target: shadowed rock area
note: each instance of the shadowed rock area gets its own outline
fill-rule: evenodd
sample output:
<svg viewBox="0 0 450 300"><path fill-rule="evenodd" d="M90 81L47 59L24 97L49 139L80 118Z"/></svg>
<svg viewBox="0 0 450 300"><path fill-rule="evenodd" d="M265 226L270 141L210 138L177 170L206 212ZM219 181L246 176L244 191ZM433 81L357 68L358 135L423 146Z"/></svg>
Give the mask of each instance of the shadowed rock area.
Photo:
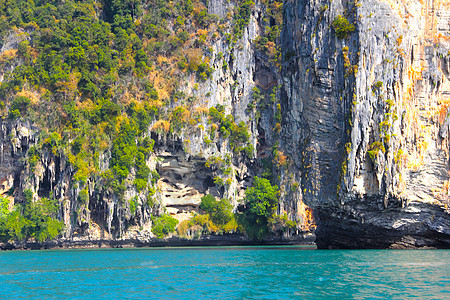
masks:
<svg viewBox="0 0 450 300"><path fill-rule="evenodd" d="M355 1L333 1L326 6L314 1L288 1L284 3L284 25L282 34L283 64L284 145L294 159L302 178L303 200L312 207L317 223L317 244L319 248L392 248L450 247L450 217L448 207L449 154L447 104L449 92L449 38L448 23L449 5L439 1ZM339 25L336 21L339 17L354 25L338 38Z"/></svg>

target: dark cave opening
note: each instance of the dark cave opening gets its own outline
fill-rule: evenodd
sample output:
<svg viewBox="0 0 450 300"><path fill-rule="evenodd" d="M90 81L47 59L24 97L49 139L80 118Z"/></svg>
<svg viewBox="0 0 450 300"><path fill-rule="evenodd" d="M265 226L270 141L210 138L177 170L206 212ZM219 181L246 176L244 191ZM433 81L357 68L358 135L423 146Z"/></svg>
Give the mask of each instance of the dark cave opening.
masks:
<svg viewBox="0 0 450 300"><path fill-rule="evenodd" d="M47 167L44 174L42 181L39 183L38 196L42 198L43 197L48 198L53 189L58 181L59 181L60 173L60 161L59 157L55 157L55 179L53 182L51 177L50 168Z"/></svg>
<svg viewBox="0 0 450 300"><path fill-rule="evenodd" d="M276 25L276 21L275 18L271 17L270 20L270 27L272 27Z"/></svg>
<svg viewBox="0 0 450 300"><path fill-rule="evenodd" d="M53 184L54 187L55 183L59 182L60 172L61 168L60 167L60 159L61 158L57 157L55 159L55 182Z"/></svg>
<svg viewBox="0 0 450 300"><path fill-rule="evenodd" d="M91 220L95 223L99 225L101 228L107 221L107 204L104 200L102 194L98 194L94 193L91 199L90 199L88 207L91 213Z"/></svg>
<svg viewBox="0 0 450 300"><path fill-rule="evenodd" d="M38 192L38 196L41 198L47 198L49 197L52 186L50 178L50 173L48 167L45 171L42 181L40 181L39 186Z"/></svg>
<svg viewBox="0 0 450 300"><path fill-rule="evenodd" d="M28 151L29 147L28 145L29 145L28 141L25 139L23 139L21 145L21 151L22 153L26 153Z"/></svg>
<svg viewBox="0 0 450 300"><path fill-rule="evenodd" d="M18 186L19 188L20 184L20 172L18 172L14 174L14 177L13 186L8 193L9 194L15 197L16 197L15 193Z"/></svg>
<svg viewBox="0 0 450 300"><path fill-rule="evenodd" d="M205 180L204 181L204 189L206 190L210 187L214 187L215 185L214 181L212 177L213 176L207 176Z"/></svg>

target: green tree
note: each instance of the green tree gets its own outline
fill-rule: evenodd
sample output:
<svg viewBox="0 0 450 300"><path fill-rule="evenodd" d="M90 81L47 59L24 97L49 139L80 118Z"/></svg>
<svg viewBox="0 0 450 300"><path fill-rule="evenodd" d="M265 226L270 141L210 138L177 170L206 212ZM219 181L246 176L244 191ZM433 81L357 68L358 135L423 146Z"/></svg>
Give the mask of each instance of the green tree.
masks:
<svg viewBox="0 0 450 300"><path fill-rule="evenodd" d="M232 206L227 199L222 199L218 202L212 195L208 194L201 198L201 203L199 208L209 214L211 220L214 224L219 226L224 225L229 222L233 219Z"/></svg>
<svg viewBox="0 0 450 300"><path fill-rule="evenodd" d="M175 228L179 221L167 214L164 214L158 217L152 217L153 224L152 229L152 233L156 235L158 238L162 238L166 235L175 231Z"/></svg>
<svg viewBox="0 0 450 300"><path fill-rule="evenodd" d="M277 206L279 193L277 185L271 185L270 181L264 178L255 177L253 186L246 190L244 199L246 207L244 212L241 216L241 222L250 238L262 239L267 235L268 229L268 221L273 214Z"/></svg>
<svg viewBox="0 0 450 300"><path fill-rule="evenodd" d="M150 172L150 168L146 165L145 160L145 156L142 152L138 152L136 156L135 164L136 170L136 175L135 184L138 190L139 191L140 191L146 187L147 187L147 183Z"/></svg>
<svg viewBox="0 0 450 300"><path fill-rule="evenodd" d="M31 222L28 220L23 216L20 214L19 210L15 210L8 214L8 215L6 219L4 230L6 236L6 240L11 239L17 240L19 241L23 240L26 236L27 227L28 228L32 226Z"/></svg>
<svg viewBox="0 0 450 300"><path fill-rule="evenodd" d="M2 197L0 197L0 218L2 218L6 217L9 213L9 208L8 210L9 202L10 202L9 199Z"/></svg>
<svg viewBox="0 0 450 300"><path fill-rule="evenodd" d="M18 116L23 116L26 114L27 110L31 103L30 99L24 96L17 96L13 101L11 105L10 112L10 117L15 118L20 117Z"/></svg>
<svg viewBox="0 0 450 300"><path fill-rule="evenodd" d="M8 205L4 198L1 199L0 232L0 240L4 241L11 240L22 241L29 238L34 238L40 242L53 239L60 233L63 227L63 223L57 219L58 209L58 204L57 200L49 198L43 198L36 202L32 202L32 192L29 190L25 190L24 193L26 201L23 205L15 205L10 213L5 205Z"/></svg>

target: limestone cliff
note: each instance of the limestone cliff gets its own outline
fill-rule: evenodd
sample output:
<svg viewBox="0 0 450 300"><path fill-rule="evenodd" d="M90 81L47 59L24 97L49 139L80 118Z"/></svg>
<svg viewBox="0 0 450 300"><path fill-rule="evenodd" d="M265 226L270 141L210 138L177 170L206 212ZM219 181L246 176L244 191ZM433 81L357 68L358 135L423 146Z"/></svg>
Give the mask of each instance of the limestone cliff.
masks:
<svg viewBox="0 0 450 300"><path fill-rule="evenodd" d="M3 211L14 213L17 209L51 200L57 207L56 218L64 223L60 235L46 246L150 245L182 244L186 241L244 243L250 240L236 222L218 230L203 214L199 207L202 197L209 194L230 204L237 216L242 216L246 210L245 191L252 186L255 176L264 177L279 188L279 196L268 224L267 242L303 241L316 227L317 245L322 248L450 247L449 193L450 7L446 1L343 1L294 0L234 1L133 1L89 1L81 4L70 1L40 9L51 17L46 18L25 14L19 18L13 9L6 9L5 17L10 27L0 27L3 39L0 43L0 114L2 118L0 132L0 226L4 220ZM162 231L173 240L158 239L154 230L159 216L169 215L179 221L177 232ZM46 236L34 237L27 241L45 240ZM95 32L85 29L88 19Z"/></svg>
<svg viewBox="0 0 450 300"><path fill-rule="evenodd" d="M309 234L314 225L310 210L302 201L296 177L288 158L279 146L281 114L279 100L279 35L275 31L268 42L262 39L271 27L278 30L282 9L281 2L271 1L256 2L211 0L205 9L203 1L196 1L191 8L177 8L181 12L189 11L185 16L170 16L161 3L142 4L138 10L131 8L136 36L128 29L128 39L141 39L148 56L148 68L137 70L137 57L126 63L128 55L117 62L125 65L110 70L115 80L99 100L111 98L109 114L93 121L88 117L83 126L73 123L66 127L67 119L94 112L98 96L91 92L96 88L91 86L89 92L81 92L80 88L87 80L78 71L77 62L68 76L71 81L57 83L58 90L48 93L46 84L30 84L25 76L12 93L3 93L6 106L2 108L1 163L2 197L9 199L11 211L14 204L23 206L52 198L58 207L57 218L63 222L63 230L56 242L66 245L95 245L96 241L113 245L131 242L141 245L159 241L152 231L157 216L167 214L179 221L179 229L174 238L189 240L223 232L212 232L203 225L185 225L200 212L201 197L207 194L227 199L238 214L242 208L245 189L252 185L253 178L263 173L280 187L280 201L274 213L280 217L272 222L269 240L301 240L304 232ZM0 52L1 80L9 86L18 69L26 65L35 68L40 58L34 49L31 58L21 50L49 34L47 29L25 23L24 28L15 28L5 34ZM149 123L125 144L119 141L128 134L120 132L123 124L129 124L141 107L148 104L156 114ZM153 142L144 147L145 166L138 165L136 153L121 179L117 182L117 152L130 145L141 149L145 139ZM94 6L87 4L87 11L95 9L94 21L103 18L115 26L129 26L112 22L110 15L118 8L106 1L102 6L93 0ZM26 107L13 116L14 100L20 96L30 100ZM154 43L160 34L169 35L170 43ZM141 170L147 169L145 184L137 184ZM57 58L67 61L74 49L70 48ZM148 27L145 22L153 21L157 19L160 32L154 33L156 26ZM149 118L150 111L140 114L133 122ZM166 17L162 22L158 18L155 7L162 6L159 12ZM108 117L116 121L113 129L107 125ZM136 71L127 72L128 65L136 65ZM121 42L114 40L109 43L117 48ZM227 233L237 233L235 224ZM214 120L211 109L221 116ZM171 54L175 46L180 53ZM236 242L249 240L242 236ZM127 50L134 54L134 45ZM116 38L124 32L115 31ZM160 51L162 44L169 50ZM118 162L127 161L123 155Z"/></svg>
<svg viewBox="0 0 450 300"><path fill-rule="evenodd" d="M450 57L449 4L444 1L284 1L284 29L282 37L283 57L283 100L284 122L283 126L284 146L292 156L302 177L301 186L305 203L312 207L317 220L317 246L322 247L419 247L426 246L449 247L450 221L448 206L448 134L449 67ZM345 19L348 23L346 28L337 22Z"/></svg>

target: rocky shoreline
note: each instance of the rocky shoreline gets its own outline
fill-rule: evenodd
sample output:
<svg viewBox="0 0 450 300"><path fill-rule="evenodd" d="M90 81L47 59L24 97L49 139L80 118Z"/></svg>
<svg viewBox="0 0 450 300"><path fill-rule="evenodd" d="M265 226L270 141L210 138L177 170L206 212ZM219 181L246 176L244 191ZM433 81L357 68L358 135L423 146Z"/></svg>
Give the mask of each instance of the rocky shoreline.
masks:
<svg viewBox="0 0 450 300"><path fill-rule="evenodd" d="M444 207L418 202L412 202L404 207L394 204L394 200L390 200L391 206L385 209L382 204L377 204L377 199L370 199L373 205L364 205L357 199L352 199L339 210L322 208L315 211L316 217L319 222L315 233L317 237L315 242L318 248L325 249L329 248L348 249L422 249L427 248L450 249L450 220L448 211Z"/></svg>
<svg viewBox="0 0 450 300"><path fill-rule="evenodd" d="M95 240L81 239L64 239L42 242L22 242L18 243L12 242L4 243L0 243L0 250L38 250L61 249L83 249L106 248L130 248L153 247L182 247L205 246L270 246L293 245L298 245L316 247L314 242L315 238L314 234L310 233L290 238L285 238L275 237L269 238L259 241L253 240L249 240L246 236L238 234L229 234L220 236L216 235L207 235L203 236L198 239L190 239L175 237L161 239L155 238L145 240L137 239L119 239L115 240L99 239Z"/></svg>

